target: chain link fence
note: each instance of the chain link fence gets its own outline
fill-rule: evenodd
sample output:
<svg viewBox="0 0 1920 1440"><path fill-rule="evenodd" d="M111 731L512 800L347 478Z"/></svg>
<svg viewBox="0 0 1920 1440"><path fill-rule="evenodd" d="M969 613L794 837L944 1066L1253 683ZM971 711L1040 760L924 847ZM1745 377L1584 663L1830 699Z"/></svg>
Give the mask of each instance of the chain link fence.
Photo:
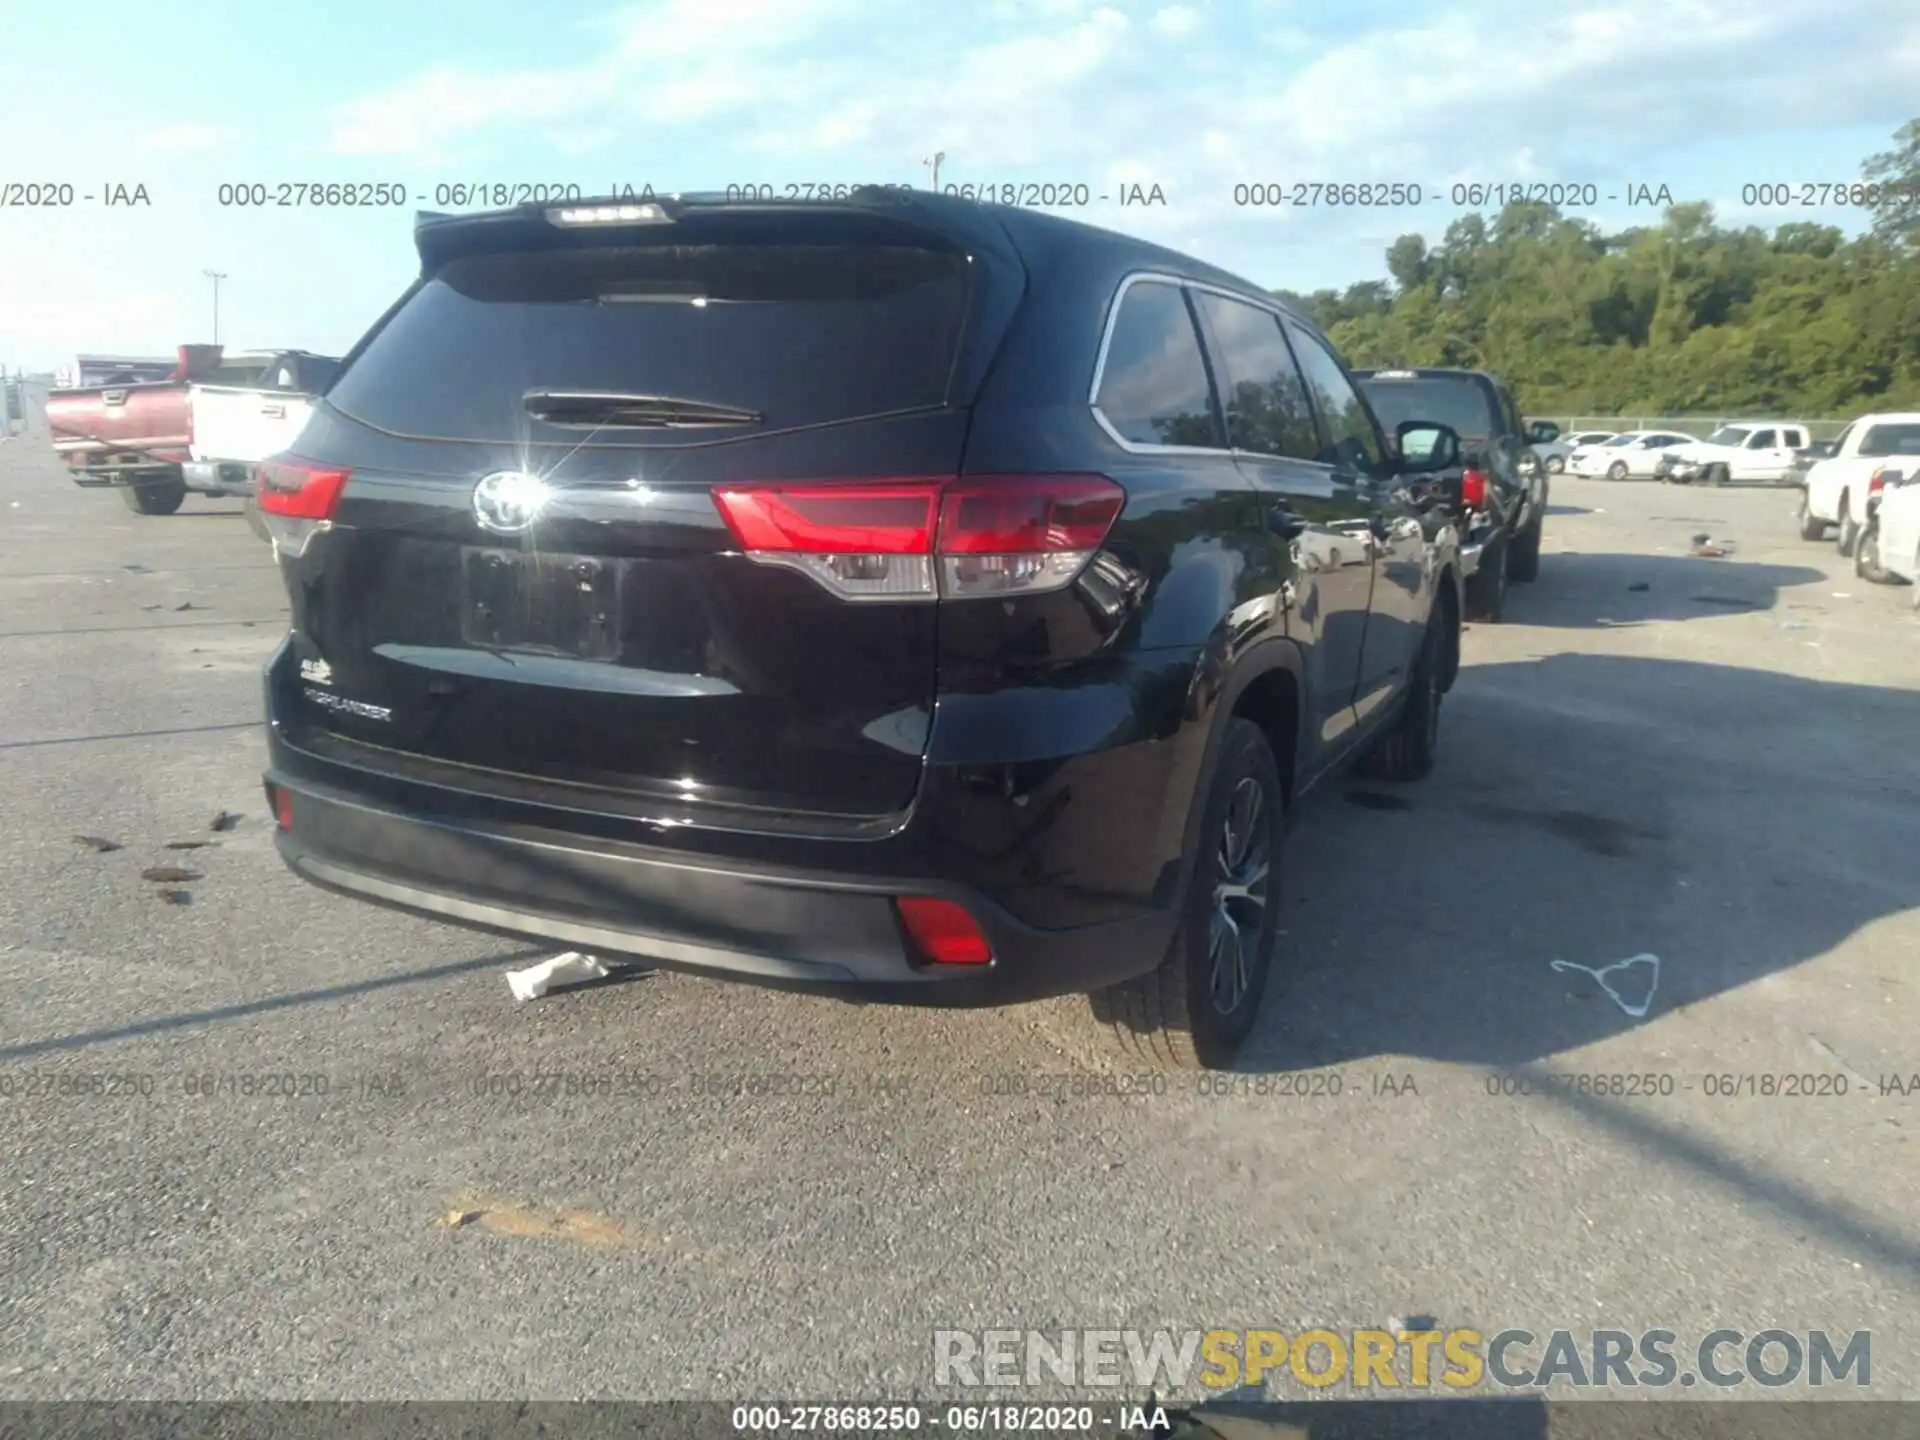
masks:
<svg viewBox="0 0 1920 1440"><path fill-rule="evenodd" d="M1676 432L1704 439L1722 425L1744 423L1754 418L1748 415L1711 416L1579 415L1570 416L1542 415L1529 417L1558 424L1563 435L1587 431L1603 431L1618 433L1636 430L1659 430ZM1803 426L1814 441L1836 438L1850 421L1846 419L1800 419L1788 417L1778 422Z"/></svg>

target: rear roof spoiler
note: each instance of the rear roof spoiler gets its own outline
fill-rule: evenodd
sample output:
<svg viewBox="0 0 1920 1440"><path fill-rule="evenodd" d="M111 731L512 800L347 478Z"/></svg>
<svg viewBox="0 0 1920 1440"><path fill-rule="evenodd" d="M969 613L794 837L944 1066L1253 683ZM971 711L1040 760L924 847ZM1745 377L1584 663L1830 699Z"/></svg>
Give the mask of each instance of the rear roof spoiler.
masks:
<svg viewBox="0 0 1920 1440"><path fill-rule="evenodd" d="M502 210L456 213L417 211L413 233L424 276L461 254L499 250L565 248L602 243L616 236L628 244L707 244L747 238L758 232L772 239L781 225L797 219L843 230L848 238L899 243L903 228L964 253L991 251L1018 261L1012 238L988 208L972 201L908 189L871 186L832 200L729 199L721 192L586 197L553 204L528 204ZM640 212L624 223L586 223L564 218L604 209Z"/></svg>

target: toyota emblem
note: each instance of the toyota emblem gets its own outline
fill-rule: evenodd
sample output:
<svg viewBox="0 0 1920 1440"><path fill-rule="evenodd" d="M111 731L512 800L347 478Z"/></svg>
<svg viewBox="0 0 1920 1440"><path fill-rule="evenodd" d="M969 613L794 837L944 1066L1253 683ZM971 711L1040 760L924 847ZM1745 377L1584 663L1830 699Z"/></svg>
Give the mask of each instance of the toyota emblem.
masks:
<svg viewBox="0 0 1920 1440"><path fill-rule="evenodd" d="M527 530L541 511L548 494L548 487L539 476L517 471L503 471L486 475L476 483L472 498L472 507L478 523L486 530L501 534L514 534Z"/></svg>

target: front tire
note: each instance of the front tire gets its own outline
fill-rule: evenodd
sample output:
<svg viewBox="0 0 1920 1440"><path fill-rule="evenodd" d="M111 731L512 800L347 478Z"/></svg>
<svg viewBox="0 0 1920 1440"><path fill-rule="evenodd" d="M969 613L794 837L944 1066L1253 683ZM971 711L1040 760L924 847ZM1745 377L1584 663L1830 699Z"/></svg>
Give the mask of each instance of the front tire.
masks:
<svg viewBox="0 0 1920 1440"><path fill-rule="evenodd" d="M1883 566L1880 553L1880 528L1877 517L1867 523L1856 542L1854 553L1854 567L1856 576L1870 583L1884 585L1894 583L1897 578Z"/></svg>
<svg viewBox="0 0 1920 1440"><path fill-rule="evenodd" d="M1803 490L1798 515L1799 536L1802 540L1817 541L1825 538L1828 523L1811 514L1809 495Z"/></svg>
<svg viewBox="0 0 1920 1440"><path fill-rule="evenodd" d="M1565 460L1562 456L1554 455L1547 458L1544 463L1544 467L1549 475L1558 475L1564 472Z"/></svg>
<svg viewBox="0 0 1920 1440"><path fill-rule="evenodd" d="M1439 721L1448 667L1447 648L1450 641L1442 607L1436 605L1408 682L1406 704L1397 720L1375 743L1362 768L1367 775L1391 782L1410 782L1425 778L1433 769L1439 738Z"/></svg>
<svg viewBox="0 0 1920 1440"><path fill-rule="evenodd" d="M1718 488L1723 487L1728 481L1730 472L1727 466L1717 463L1707 467L1705 474L1706 483L1711 487Z"/></svg>
<svg viewBox="0 0 1920 1440"><path fill-rule="evenodd" d="M172 515L181 508L187 493L184 481L179 479L164 479L156 481L136 482L119 487L122 499L130 510L143 515Z"/></svg>
<svg viewBox="0 0 1920 1440"><path fill-rule="evenodd" d="M1253 1027L1272 965L1278 932L1280 854L1286 801L1279 772L1264 732L1250 720L1230 719L1203 813L1201 843L1178 926L1165 957L1153 971L1094 993L1090 998L1094 1015L1128 1056L1172 1069L1219 1069L1229 1064Z"/></svg>

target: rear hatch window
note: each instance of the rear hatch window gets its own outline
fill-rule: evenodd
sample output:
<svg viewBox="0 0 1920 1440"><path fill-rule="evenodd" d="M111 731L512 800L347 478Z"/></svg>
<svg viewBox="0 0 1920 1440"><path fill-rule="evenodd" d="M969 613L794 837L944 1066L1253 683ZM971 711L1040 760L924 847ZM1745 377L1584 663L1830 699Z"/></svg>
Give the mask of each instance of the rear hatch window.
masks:
<svg viewBox="0 0 1920 1440"><path fill-rule="evenodd" d="M511 441L579 439L580 426L555 426L529 416L524 400L530 392L617 392L679 399L752 413L759 434L939 406L946 402L969 299L965 257L917 247L825 244L610 247L475 255L454 260L424 285L342 374L328 396L331 406L369 425L403 437ZM596 437L596 442L644 445L687 440L686 431L620 429Z"/></svg>
<svg viewBox="0 0 1920 1440"><path fill-rule="evenodd" d="M1469 377L1415 376L1360 376L1359 384L1387 432L1392 433L1403 423L1416 422L1446 424L1460 435L1464 447L1483 447L1494 432L1494 413L1486 388L1477 380Z"/></svg>

